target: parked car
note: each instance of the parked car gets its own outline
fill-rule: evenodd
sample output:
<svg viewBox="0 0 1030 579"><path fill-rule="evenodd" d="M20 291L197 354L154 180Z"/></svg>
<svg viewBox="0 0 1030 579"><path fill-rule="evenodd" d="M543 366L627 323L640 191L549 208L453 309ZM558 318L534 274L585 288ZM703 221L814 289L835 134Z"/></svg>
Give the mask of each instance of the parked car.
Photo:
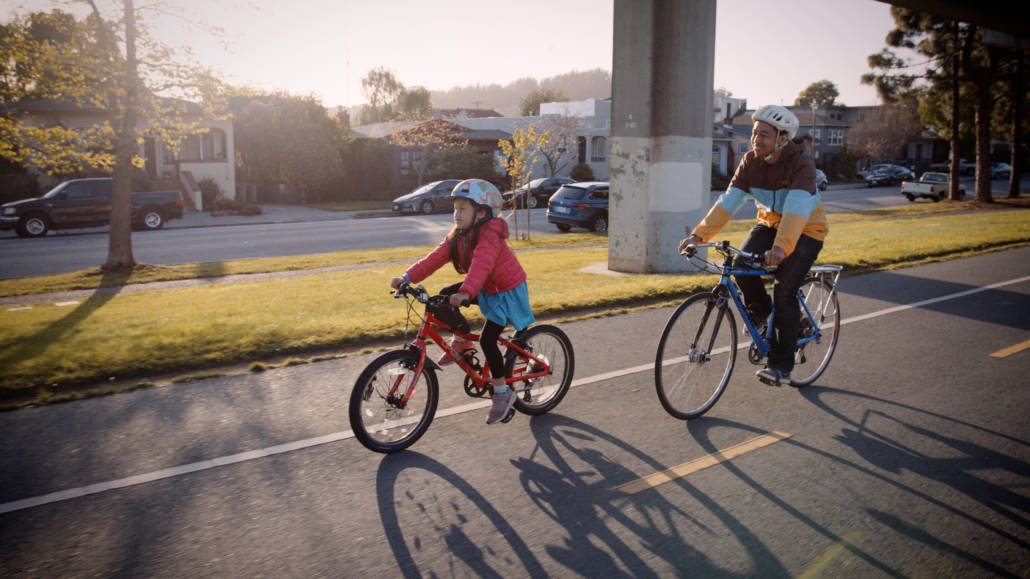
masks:
<svg viewBox="0 0 1030 579"><path fill-rule="evenodd" d="M874 171L865 177L866 186L871 186L894 185L906 180L914 180L915 176L913 172L903 167L892 165L885 169Z"/></svg>
<svg viewBox="0 0 1030 579"><path fill-rule="evenodd" d="M1007 163L1000 162L991 164L990 174L992 179L1008 179L1011 174L1011 166Z"/></svg>
<svg viewBox="0 0 1030 579"><path fill-rule="evenodd" d="M88 178L64 181L39 198L25 199L4 204L0 209L0 230L15 230L20 237L42 237L50 230L105 226L109 224L112 205L112 178ZM184 203L181 192L177 190L130 193L130 217L133 228L152 230L161 229L169 219L182 218Z"/></svg>
<svg viewBox="0 0 1030 579"><path fill-rule="evenodd" d="M828 187L828 180L826 175L822 170L816 169L816 185L817 189L821 191L825 191Z"/></svg>
<svg viewBox="0 0 1030 579"><path fill-rule="evenodd" d="M394 199L392 203L392 210L396 213L414 213L431 214L435 212L448 212L453 210L453 203L450 194L453 189L461 180L453 179L432 182L422 186L409 193Z"/></svg>
<svg viewBox="0 0 1030 579"><path fill-rule="evenodd" d="M912 181L904 181L901 185L901 194L905 196L909 201L915 201L916 198L924 198L929 199L935 202L946 199L950 192L950 178L948 174L939 172L926 172L920 178L918 182ZM964 186L960 184L958 186L960 198L963 198L966 194L966 190Z"/></svg>
<svg viewBox="0 0 1030 579"><path fill-rule="evenodd" d="M555 224L560 231L565 232L570 230L572 226L582 227L595 232L607 232L608 220L608 206L609 182L578 182L564 185L548 201L547 218L548 222Z"/></svg>
<svg viewBox="0 0 1030 579"><path fill-rule="evenodd" d="M871 173L884 170L893 166L892 164L887 163L885 164L875 164L865 169L856 172L856 177L857 177L863 180Z"/></svg>
<svg viewBox="0 0 1030 579"><path fill-rule="evenodd" d="M550 197L563 185L577 182L573 179L564 177L557 177L553 178L543 178L530 181L528 188L532 193L528 201L529 207L534 208L545 205ZM527 187L522 187L513 191L509 191L502 193L505 208L509 208L515 206L522 207L526 207Z"/></svg>

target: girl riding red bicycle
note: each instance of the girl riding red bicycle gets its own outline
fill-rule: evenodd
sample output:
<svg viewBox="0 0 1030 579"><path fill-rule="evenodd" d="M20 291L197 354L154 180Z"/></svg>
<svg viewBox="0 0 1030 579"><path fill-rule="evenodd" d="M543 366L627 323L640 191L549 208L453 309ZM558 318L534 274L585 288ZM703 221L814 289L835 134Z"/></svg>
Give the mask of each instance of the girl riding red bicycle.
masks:
<svg viewBox="0 0 1030 579"><path fill-rule="evenodd" d="M509 235L508 223L497 216L502 206L501 194L494 185L478 178L461 181L452 191L455 226L436 249L410 267L403 276L391 279L391 285L395 290L403 283L419 283L450 261L458 273L467 275L464 281L441 290L441 294L450 294L449 303L456 308L471 302L477 304L486 320L479 340L490 371L493 396L487 424L497 423L507 415L515 400L517 394L505 384L504 362L497 340L504 328L510 324L520 332L535 321L530 305L525 271L505 241ZM474 349L474 344L456 335L450 344L455 352L463 353ZM445 365L455 361L446 353L437 363Z"/></svg>

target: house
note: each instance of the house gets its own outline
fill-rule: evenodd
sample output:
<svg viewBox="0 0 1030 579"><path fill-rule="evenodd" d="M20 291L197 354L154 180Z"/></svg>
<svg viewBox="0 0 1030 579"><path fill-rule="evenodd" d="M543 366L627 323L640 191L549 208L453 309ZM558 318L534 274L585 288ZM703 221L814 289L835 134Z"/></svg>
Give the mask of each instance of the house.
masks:
<svg viewBox="0 0 1030 579"><path fill-rule="evenodd" d="M457 123L457 119L446 120L437 118L432 120L392 121L351 127L350 134L356 138L388 140L392 142L417 142L419 134L433 133L467 141L469 148L497 159L500 150L498 141L511 139L511 133L495 129L473 129ZM422 147L413 144L412 146L395 146L393 152L390 188L395 188L418 185L420 178L418 169L422 159Z"/></svg>
<svg viewBox="0 0 1030 579"><path fill-rule="evenodd" d="M542 159L534 167L532 177L567 176L574 165L582 163L590 166L596 178L605 181L609 176L608 142L611 120L611 99L588 99L580 101L541 103L539 116L493 117L450 119L466 127L482 130L497 130L510 134L519 129L524 129L532 125L539 131L545 129L549 123L559 123L563 119L572 119L572 123L565 126L572 131L575 142L575 150L568 162L554 175L550 175L546 164Z"/></svg>
<svg viewBox="0 0 1030 579"><path fill-rule="evenodd" d="M235 198L236 191L234 159L233 127L230 120L207 121L201 130L185 138L178 148L174 148L147 134L148 124L143 120L137 128L145 135L138 151L139 156L144 159L144 169L154 182L153 188L178 188L196 209L202 209L202 199L197 183L205 179L213 179L227 198ZM102 109L85 107L49 100L30 100L7 106L2 112L28 125L45 126L59 125L72 129L82 129L110 122L111 114ZM60 178L34 171L41 190L46 190L60 182ZM185 103L187 114L200 116L199 107L190 103Z"/></svg>

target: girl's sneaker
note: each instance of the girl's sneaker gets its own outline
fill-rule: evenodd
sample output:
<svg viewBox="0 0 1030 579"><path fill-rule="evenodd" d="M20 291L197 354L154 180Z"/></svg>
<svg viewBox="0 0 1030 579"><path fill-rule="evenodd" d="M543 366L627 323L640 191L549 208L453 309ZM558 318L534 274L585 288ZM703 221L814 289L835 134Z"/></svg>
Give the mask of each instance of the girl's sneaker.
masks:
<svg viewBox="0 0 1030 579"><path fill-rule="evenodd" d="M451 348L460 355L463 356L469 351L475 349L473 342L457 336L455 336L450 343ZM445 352L437 361L437 365L444 366L455 363L454 359L450 354Z"/></svg>
<svg viewBox="0 0 1030 579"><path fill-rule="evenodd" d="M516 398L516 393L513 388L501 386L495 386L492 398L492 406L487 419L487 424L494 424L504 419L508 414Z"/></svg>

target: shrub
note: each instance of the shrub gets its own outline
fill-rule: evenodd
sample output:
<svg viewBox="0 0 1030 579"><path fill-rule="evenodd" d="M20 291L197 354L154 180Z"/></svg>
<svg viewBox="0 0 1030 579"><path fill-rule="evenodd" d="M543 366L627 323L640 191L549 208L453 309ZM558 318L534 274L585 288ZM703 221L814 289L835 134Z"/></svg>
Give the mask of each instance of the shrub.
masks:
<svg viewBox="0 0 1030 579"><path fill-rule="evenodd" d="M223 195L219 185L212 178L203 178L198 183L202 197L202 204L204 209L209 211L215 209L215 202Z"/></svg>
<svg viewBox="0 0 1030 579"><path fill-rule="evenodd" d="M592 168L587 163L579 163L572 168L570 172L570 177L578 181L591 181L595 180L595 175Z"/></svg>
<svg viewBox="0 0 1030 579"><path fill-rule="evenodd" d="M722 191L726 190L730 182L730 177L721 174L717 171L713 169L711 177L711 190Z"/></svg>

